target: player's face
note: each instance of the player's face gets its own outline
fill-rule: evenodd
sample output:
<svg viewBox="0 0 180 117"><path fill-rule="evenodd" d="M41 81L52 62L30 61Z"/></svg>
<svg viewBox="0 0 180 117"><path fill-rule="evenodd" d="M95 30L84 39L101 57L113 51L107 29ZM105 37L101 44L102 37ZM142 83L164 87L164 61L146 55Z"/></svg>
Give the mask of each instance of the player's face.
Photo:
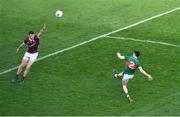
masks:
<svg viewBox="0 0 180 117"><path fill-rule="evenodd" d="M34 39L35 34L31 34L28 36L32 39Z"/></svg>

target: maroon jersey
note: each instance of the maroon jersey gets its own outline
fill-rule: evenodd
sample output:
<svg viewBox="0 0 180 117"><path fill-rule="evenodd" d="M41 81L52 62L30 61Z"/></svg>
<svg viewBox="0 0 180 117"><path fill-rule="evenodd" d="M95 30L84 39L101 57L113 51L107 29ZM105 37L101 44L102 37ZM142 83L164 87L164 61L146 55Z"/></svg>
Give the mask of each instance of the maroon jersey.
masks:
<svg viewBox="0 0 180 117"><path fill-rule="evenodd" d="M24 41L24 42L28 47L27 52L30 53L34 53L38 52L39 44L39 39L37 35L35 35L34 39L29 39L29 37L27 37Z"/></svg>

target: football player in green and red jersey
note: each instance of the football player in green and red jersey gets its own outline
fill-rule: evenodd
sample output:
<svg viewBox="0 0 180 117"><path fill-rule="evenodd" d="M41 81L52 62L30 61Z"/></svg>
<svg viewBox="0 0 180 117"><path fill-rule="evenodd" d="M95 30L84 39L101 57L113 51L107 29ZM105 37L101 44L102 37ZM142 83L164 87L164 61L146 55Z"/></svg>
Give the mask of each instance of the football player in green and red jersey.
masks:
<svg viewBox="0 0 180 117"><path fill-rule="evenodd" d="M115 70L113 70L113 76L114 78L121 77L122 77L122 83L123 89L125 93L126 94L129 101L131 102L133 101L129 94L128 93L128 81L134 77L134 74L137 69L139 69L140 72L148 78L148 80L153 80L152 76L143 69L139 60L138 59L139 55L140 57L140 52L138 51L134 51L132 55L133 56L123 56L119 53L117 53L117 57L121 60L125 60L125 67L123 71L124 72L119 73Z"/></svg>

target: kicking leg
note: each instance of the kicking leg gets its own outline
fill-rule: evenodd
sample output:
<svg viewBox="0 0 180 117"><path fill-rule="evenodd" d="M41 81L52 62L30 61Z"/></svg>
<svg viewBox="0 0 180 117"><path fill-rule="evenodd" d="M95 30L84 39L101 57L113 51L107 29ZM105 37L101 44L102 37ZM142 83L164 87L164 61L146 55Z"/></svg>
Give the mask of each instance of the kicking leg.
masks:
<svg viewBox="0 0 180 117"><path fill-rule="evenodd" d="M16 76L11 79L12 82L16 82L18 78L18 77L21 72L23 68L27 63L28 60L26 59L22 59L22 61L19 67L18 68L16 75Z"/></svg>
<svg viewBox="0 0 180 117"><path fill-rule="evenodd" d="M32 60L31 62L30 60L27 65L21 80L20 84L23 84L24 82L24 80L29 72L33 64Z"/></svg>
<svg viewBox="0 0 180 117"><path fill-rule="evenodd" d="M117 77L122 77L123 76L123 72L119 73L118 72Z"/></svg>
<svg viewBox="0 0 180 117"><path fill-rule="evenodd" d="M120 72L116 72L118 71L114 69L113 70L112 74L113 78L122 77L123 76L123 72L119 73Z"/></svg>

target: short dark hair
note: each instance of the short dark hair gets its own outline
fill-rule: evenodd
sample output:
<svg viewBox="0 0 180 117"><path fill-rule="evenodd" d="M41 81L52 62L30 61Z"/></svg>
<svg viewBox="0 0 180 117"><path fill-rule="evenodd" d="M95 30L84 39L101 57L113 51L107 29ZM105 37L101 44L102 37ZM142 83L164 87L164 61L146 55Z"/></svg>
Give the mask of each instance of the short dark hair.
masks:
<svg viewBox="0 0 180 117"><path fill-rule="evenodd" d="M140 51L134 51L135 56L138 57L140 56Z"/></svg>
<svg viewBox="0 0 180 117"><path fill-rule="evenodd" d="M29 35L32 34L34 34L34 31L29 31Z"/></svg>

